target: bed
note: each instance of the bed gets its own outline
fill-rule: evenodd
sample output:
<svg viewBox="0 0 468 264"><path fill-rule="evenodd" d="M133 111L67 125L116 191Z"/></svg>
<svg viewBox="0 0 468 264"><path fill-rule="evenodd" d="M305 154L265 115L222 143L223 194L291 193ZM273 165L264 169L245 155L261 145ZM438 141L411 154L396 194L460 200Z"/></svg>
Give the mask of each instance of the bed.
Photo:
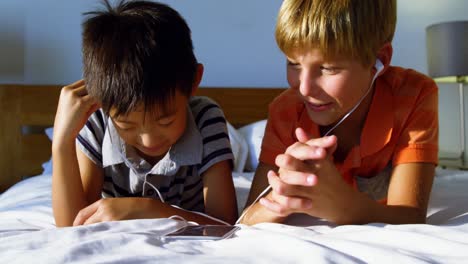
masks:
<svg viewBox="0 0 468 264"><path fill-rule="evenodd" d="M0 132L0 192L0 263L7 263L179 263L394 263L468 263L468 171L438 168L427 216L427 224L413 225L390 225L379 223L337 226L312 218L293 218L286 224L263 223L251 227L242 225L231 239L212 241L184 240L166 240L164 234L179 227L176 219L135 220L103 223L86 226L62 228L55 227L52 215L50 190L51 186L50 163L50 140L44 131L52 125L60 86L0 85L0 121L2 125ZM237 161L233 177L240 207L244 204L252 178L267 114L267 104L284 89L242 88L221 88L211 87L199 89L199 94L209 96L216 100L223 108L230 126L229 131Z"/></svg>

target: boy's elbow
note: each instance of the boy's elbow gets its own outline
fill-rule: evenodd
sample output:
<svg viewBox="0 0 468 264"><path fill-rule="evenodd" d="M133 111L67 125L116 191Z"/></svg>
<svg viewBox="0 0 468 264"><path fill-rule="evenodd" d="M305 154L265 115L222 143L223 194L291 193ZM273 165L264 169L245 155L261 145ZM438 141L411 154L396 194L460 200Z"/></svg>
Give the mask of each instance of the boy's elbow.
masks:
<svg viewBox="0 0 468 264"><path fill-rule="evenodd" d="M401 217L400 221L396 221L396 224L425 224L427 219L426 217L427 211L427 210L419 208L412 208L408 207L401 211L400 216Z"/></svg>
<svg viewBox="0 0 468 264"><path fill-rule="evenodd" d="M224 217L223 221L224 221L230 224L230 225L234 225L236 223L238 216L238 214L237 209L235 210L233 210L228 216Z"/></svg>
<svg viewBox="0 0 468 264"><path fill-rule="evenodd" d="M73 220L70 221L69 219L64 219L60 217L55 216L55 224L57 228L65 227L69 227L73 225Z"/></svg>
<svg viewBox="0 0 468 264"><path fill-rule="evenodd" d="M415 224L426 224L427 218L427 210L424 210L418 209L415 216Z"/></svg>

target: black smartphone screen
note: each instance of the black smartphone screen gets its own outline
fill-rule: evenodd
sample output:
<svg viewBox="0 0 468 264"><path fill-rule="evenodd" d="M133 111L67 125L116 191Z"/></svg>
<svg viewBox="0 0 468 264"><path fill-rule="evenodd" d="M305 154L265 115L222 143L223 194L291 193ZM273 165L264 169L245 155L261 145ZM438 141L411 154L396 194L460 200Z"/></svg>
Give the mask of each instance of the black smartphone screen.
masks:
<svg viewBox="0 0 468 264"><path fill-rule="evenodd" d="M176 238L191 239L205 239L209 240L216 239L221 239L229 237L234 234L235 231L240 228L236 226L218 225L197 225L193 226L187 226L165 236Z"/></svg>

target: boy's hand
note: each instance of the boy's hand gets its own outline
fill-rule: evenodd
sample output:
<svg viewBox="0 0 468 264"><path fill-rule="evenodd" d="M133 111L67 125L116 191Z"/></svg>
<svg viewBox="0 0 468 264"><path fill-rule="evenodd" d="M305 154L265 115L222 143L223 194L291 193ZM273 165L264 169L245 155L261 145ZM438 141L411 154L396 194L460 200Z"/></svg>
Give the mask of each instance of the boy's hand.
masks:
<svg viewBox="0 0 468 264"><path fill-rule="evenodd" d="M57 139L69 142L74 141L78 134L85 124L91 114L97 110L100 106L88 93L85 86L84 80L81 80L70 85L63 87L61 91L58 105L54 123L54 141Z"/></svg>
<svg viewBox="0 0 468 264"><path fill-rule="evenodd" d="M142 198L132 198L127 197L123 198L103 198L84 208L78 213L73 223L73 226L86 225L101 222L125 220L131 219L146 218L144 214L146 210L142 204Z"/></svg>
<svg viewBox="0 0 468 264"><path fill-rule="evenodd" d="M272 192L266 197L260 200L261 204L270 210L281 216L286 216L293 213L304 213L338 223L345 222L350 210L350 206L355 199L355 191L342 179L341 175L334 164L331 155L336 148L336 137L332 136L315 139L309 139L306 134L299 135L305 131L298 129L296 132L299 141L288 148L285 154L279 155L276 160L276 165L280 168L277 174L271 170L267 175L269 183L272 187Z"/></svg>

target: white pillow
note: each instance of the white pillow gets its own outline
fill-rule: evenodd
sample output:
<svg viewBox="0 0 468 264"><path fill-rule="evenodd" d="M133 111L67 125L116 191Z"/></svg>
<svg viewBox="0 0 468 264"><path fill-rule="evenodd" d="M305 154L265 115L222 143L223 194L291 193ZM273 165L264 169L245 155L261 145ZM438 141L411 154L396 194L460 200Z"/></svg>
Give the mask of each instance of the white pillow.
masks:
<svg viewBox="0 0 468 264"><path fill-rule="evenodd" d="M53 136L53 127L49 127L45 129L45 133L52 142Z"/></svg>
<svg viewBox="0 0 468 264"><path fill-rule="evenodd" d="M242 135L228 122L227 123L228 133L231 144L232 150L234 157L234 166L233 171L236 172L241 172L244 170L246 161L247 161L248 151L248 146L246 141Z"/></svg>
<svg viewBox="0 0 468 264"><path fill-rule="evenodd" d="M52 159L49 159L48 161L42 164L43 171L42 174L52 174ZM45 133L52 142L53 134L53 127L50 127L45 129Z"/></svg>
<svg viewBox="0 0 468 264"><path fill-rule="evenodd" d="M248 155L244 170L249 172L255 171L258 165L258 160L261 149L261 146L263 138L267 120L261 120L242 127L238 129L240 133L246 141L248 146Z"/></svg>

